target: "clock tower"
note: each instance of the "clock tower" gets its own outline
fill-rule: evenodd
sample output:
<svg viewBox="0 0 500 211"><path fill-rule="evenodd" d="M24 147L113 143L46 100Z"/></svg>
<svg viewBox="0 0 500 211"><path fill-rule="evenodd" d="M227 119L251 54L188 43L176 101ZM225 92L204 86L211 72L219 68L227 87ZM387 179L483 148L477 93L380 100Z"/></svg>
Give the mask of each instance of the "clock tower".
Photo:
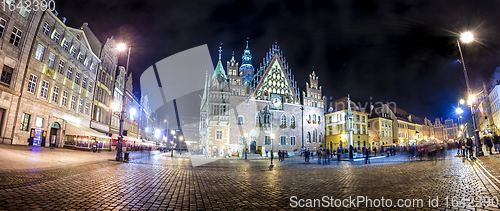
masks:
<svg viewBox="0 0 500 211"><path fill-rule="evenodd" d="M239 72L240 70L240 75L242 75L244 84L249 84L252 79L253 79L254 75L254 68L252 64L252 55L250 50L248 46L248 39L247 41L246 48L242 56L242 64L240 67Z"/></svg>

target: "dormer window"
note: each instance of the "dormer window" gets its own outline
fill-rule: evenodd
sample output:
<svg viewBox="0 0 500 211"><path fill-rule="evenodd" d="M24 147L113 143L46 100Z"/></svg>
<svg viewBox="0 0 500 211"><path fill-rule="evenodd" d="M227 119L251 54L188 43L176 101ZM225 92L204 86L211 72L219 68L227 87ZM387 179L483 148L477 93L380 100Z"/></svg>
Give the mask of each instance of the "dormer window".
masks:
<svg viewBox="0 0 500 211"><path fill-rule="evenodd" d="M81 40L81 37L79 33L77 36L78 41L79 40Z"/></svg>

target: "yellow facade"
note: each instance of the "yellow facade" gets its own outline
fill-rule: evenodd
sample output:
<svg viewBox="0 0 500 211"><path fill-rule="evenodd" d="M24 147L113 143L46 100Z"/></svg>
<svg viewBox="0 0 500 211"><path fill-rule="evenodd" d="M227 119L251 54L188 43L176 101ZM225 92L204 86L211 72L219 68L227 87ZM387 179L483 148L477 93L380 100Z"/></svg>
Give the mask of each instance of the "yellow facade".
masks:
<svg viewBox="0 0 500 211"><path fill-rule="evenodd" d="M340 145L345 149L348 145L348 133L346 129L346 123L347 109L338 111L332 112L325 115L326 121L326 147L336 150ZM360 111L353 111L353 128L354 130L353 135L353 139L354 147L361 149L364 145L366 147L372 146L368 141L368 114Z"/></svg>
<svg viewBox="0 0 500 211"><path fill-rule="evenodd" d="M385 118L379 117L375 117L377 118L373 118L369 119L369 126L368 124L369 132L369 138L368 138L371 145L371 146L375 145L378 149L381 146L391 144L393 143L393 134L392 119Z"/></svg>

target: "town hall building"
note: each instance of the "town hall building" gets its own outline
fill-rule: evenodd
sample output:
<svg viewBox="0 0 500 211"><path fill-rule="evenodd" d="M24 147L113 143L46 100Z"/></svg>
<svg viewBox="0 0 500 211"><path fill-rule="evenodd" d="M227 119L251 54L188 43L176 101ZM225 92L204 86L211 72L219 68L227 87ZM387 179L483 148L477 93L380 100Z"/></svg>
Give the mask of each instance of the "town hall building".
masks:
<svg viewBox="0 0 500 211"><path fill-rule="evenodd" d="M213 74L207 75L200 108L200 137L204 153L210 157L242 156L247 148L249 154L260 154L265 156L266 152L284 150L290 153L299 152L303 149L317 150L324 146L325 138L324 108L325 100L321 88L318 84L318 77L314 71L309 76L309 82L304 90L299 90L297 83L279 46L275 43L269 50L259 68L254 68L252 61L252 54L247 44L242 56L241 65L235 60L234 53L231 59L227 63L227 74L221 62L222 47L219 47L219 59Z"/></svg>

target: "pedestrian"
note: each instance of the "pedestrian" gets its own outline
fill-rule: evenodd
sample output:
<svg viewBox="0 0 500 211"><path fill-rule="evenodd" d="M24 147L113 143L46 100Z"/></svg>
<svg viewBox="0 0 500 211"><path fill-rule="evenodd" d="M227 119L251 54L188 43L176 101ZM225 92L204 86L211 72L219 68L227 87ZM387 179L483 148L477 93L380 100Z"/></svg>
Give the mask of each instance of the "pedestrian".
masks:
<svg viewBox="0 0 500 211"><path fill-rule="evenodd" d="M352 160L353 160L353 151L354 149L352 145L350 145L349 148L349 159Z"/></svg>
<svg viewBox="0 0 500 211"><path fill-rule="evenodd" d="M341 155L340 151L338 151L337 154L337 160L340 161Z"/></svg>
<svg viewBox="0 0 500 211"><path fill-rule="evenodd" d="M484 143L484 141L487 146L489 150L489 154L491 155L492 153L492 149L493 145L492 141L490 137L490 135L486 135L485 137L484 135L484 139L483 143Z"/></svg>
<svg viewBox="0 0 500 211"><path fill-rule="evenodd" d="M471 138L468 138L467 141L466 145L468 156L469 158L473 158L472 149L473 142Z"/></svg>
<svg viewBox="0 0 500 211"><path fill-rule="evenodd" d="M270 152L271 164L272 166L273 164L273 159L274 157L272 149Z"/></svg>
<svg viewBox="0 0 500 211"><path fill-rule="evenodd" d="M316 153L317 153L318 160L318 164L321 164L322 154L321 150L323 149L321 148L319 149L318 149Z"/></svg>
<svg viewBox="0 0 500 211"><path fill-rule="evenodd" d="M278 151L279 161L282 161L282 154L281 150Z"/></svg>
<svg viewBox="0 0 500 211"><path fill-rule="evenodd" d="M461 146L460 146L462 149L462 156L465 157L466 155L466 144L467 140L462 140Z"/></svg>
<svg viewBox="0 0 500 211"><path fill-rule="evenodd" d="M373 147L374 155L375 157L377 153L377 149L376 146Z"/></svg>
<svg viewBox="0 0 500 211"><path fill-rule="evenodd" d="M458 145L457 149L458 148L457 152L457 156L460 156L461 154L461 150L462 140L461 138L458 142L457 146Z"/></svg>
<svg viewBox="0 0 500 211"><path fill-rule="evenodd" d="M327 164L330 164L330 161L331 153L329 148L326 149Z"/></svg>
<svg viewBox="0 0 500 211"><path fill-rule="evenodd" d="M365 154L365 164L371 163L370 162L369 158L370 152L369 147L368 149L367 147Z"/></svg>
<svg viewBox="0 0 500 211"><path fill-rule="evenodd" d="M365 146L363 146L362 151L363 157L364 155L366 150Z"/></svg>
<svg viewBox="0 0 500 211"><path fill-rule="evenodd" d="M310 152L308 148L305 152L305 162L309 162L309 160Z"/></svg>
<svg viewBox="0 0 500 211"><path fill-rule="evenodd" d="M493 134L493 142L495 149L498 152L496 153L500 153L499 146L500 142L500 138L496 133L495 131Z"/></svg>

